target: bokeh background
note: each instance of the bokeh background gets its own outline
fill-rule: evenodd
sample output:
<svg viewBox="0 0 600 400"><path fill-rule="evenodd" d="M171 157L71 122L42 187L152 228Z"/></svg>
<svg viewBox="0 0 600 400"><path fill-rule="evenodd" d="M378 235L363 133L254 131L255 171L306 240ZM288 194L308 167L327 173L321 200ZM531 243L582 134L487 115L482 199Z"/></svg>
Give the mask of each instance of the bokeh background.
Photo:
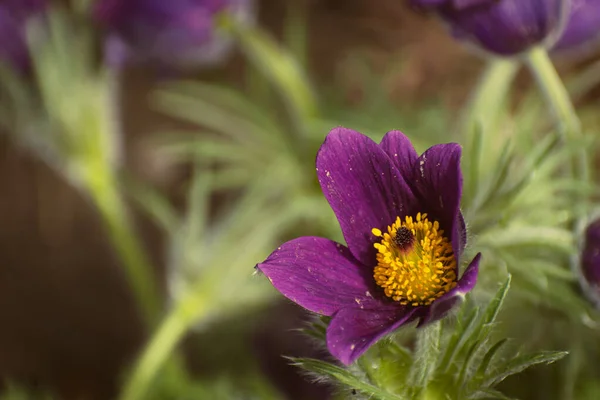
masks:
<svg viewBox="0 0 600 400"><path fill-rule="evenodd" d="M312 165L316 149L330 128L340 124L380 137L388 130L403 129L421 150L434 141L457 141L456 121L486 64L484 57L452 39L438 19L418 11L399 0L305 0L255 1L256 26L296 60L319 101L315 106L320 117L303 130L311 132L303 147L294 142L298 125L265 72L237 45L225 59L206 65L176 68L147 60L120 65L111 97L120 145L119 170L123 172L123 196L131 214L134 228L150 261L165 309L179 298L187 283L197 278L197 270L181 267L180 254L195 254L190 265L210 265L201 268L225 268L220 261L236 266L227 279L236 279L259 293L247 298L231 291L227 302L216 303L208 321L188 331L181 347L187 367L196 380L213 388L214 394L190 398L331 399L332 385L315 383L281 355L327 357L326 352L296 330L304 325L308 314L276 293L263 278L253 275L253 266L280 242L299 234L320 234L339 239L335 220L320 195ZM0 374L5 398L108 399L115 398L128 367L149 337L122 266L94 202L58 168L21 140L18 127L3 126L0 142ZM180 230L165 229L163 206L185 219L190 210L190 189L204 172L213 178L207 198L207 227L219 226L217 234L209 227L202 240L181 250ZM569 77L588 70L589 78L580 88L576 100L586 125L599 125L597 81L600 75L591 72L599 53L589 53L556 59L560 72ZM103 29L90 22L96 65L103 65ZM276 133L264 143L250 135L250 145L238 137L264 125ZM527 73L520 73L513 98L523 98L535 84ZM506 383L525 398L539 398L519 389L526 376ZM297 159L279 165L273 160L291 148ZM225 257L226 252L242 254L234 262ZM253 243L247 239L260 234L266 238ZM275 217L283 213L293 216L284 221ZM12 38L0 37L0 46ZM219 236L229 228L231 236Z"/></svg>

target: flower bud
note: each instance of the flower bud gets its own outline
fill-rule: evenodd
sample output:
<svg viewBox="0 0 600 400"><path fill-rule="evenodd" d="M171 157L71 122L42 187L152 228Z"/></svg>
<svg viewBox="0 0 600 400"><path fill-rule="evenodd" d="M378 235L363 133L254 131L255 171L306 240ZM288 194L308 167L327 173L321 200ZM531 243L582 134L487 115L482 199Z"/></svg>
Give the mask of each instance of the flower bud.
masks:
<svg viewBox="0 0 600 400"><path fill-rule="evenodd" d="M117 55L109 53L108 58L114 62L139 61L149 61L171 66L186 67L219 63L229 54L232 46L232 38L219 28L218 17L226 12L236 23L249 23L253 18L252 0L104 0L99 2L94 11L96 19L109 31L111 48Z"/></svg>
<svg viewBox="0 0 600 400"><path fill-rule="evenodd" d="M550 47L558 40L568 18L571 1L567 0L411 0L412 4L416 7L435 12L450 25L453 35L459 39L470 42L487 51L502 56L509 56L521 53L532 47L540 45Z"/></svg>
<svg viewBox="0 0 600 400"><path fill-rule="evenodd" d="M600 39L600 0L571 0L570 13L567 24L560 38L553 48L558 52L582 53L595 49Z"/></svg>

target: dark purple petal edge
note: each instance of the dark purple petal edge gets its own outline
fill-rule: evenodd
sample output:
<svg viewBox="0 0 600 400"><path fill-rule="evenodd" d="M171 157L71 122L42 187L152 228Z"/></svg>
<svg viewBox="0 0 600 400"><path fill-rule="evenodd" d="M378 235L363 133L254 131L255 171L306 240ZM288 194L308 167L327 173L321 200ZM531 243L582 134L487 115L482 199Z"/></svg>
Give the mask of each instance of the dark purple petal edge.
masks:
<svg viewBox="0 0 600 400"><path fill-rule="evenodd" d="M394 305L394 307L387 307L379 309L367 309L345 308L335 314L327 330L327 345L331 354L346 365L350 365L364 353L371 346L386 335L403 325L412 321L419 308L415 307Z"/></svg>
<svg viewBox="0 0 600 400"><path fill-rule="evenodd" d="M379 304L370 294L373 289L374 283L371 272L355 259L346 247L328 239L317 237L301 237L282 244L263 262L255 266L259 271L266 275L276 289L289 299L308 310L324 315L330 316L343 307L375 307Z"/></svg>

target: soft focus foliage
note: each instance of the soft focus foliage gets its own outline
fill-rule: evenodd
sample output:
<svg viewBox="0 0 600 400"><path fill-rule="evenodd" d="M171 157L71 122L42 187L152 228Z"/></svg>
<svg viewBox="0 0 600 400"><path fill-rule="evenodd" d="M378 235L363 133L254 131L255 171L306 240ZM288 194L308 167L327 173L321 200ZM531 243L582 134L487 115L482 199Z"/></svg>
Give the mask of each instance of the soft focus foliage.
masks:
<svg viewBox="0 0 600 400"><path fill-rule="evenodd" d="M600 394L600 313L589 295L597 260L596 230L585 230L597 216L598 185L594 161L600 124L597 114L598 61L569 66L569 51L560 55L566 66L559 77L542 45L575 41L593 55L594 23L561 24L596 17L575 7L593 6L594 1L574 1L570 15L561 1L516 1L422 0L419 5L440 14L492 52L503 55L521 53L521 58L487 60L470 68L481 72L479 80L472 79L472 96L464 102L463 80L417 97L394 97L391 86L398 75L409 76L412 48L397 45L402 63L373 57L391 73L355 48L335 65L350 72L348 81L322 79L313 66L325 62L310 51L310 20L302 2L290 2L280 41L273 30L252 22L258 2L121 0L56 2L32 19L11 9L11 1L0 2L0 126L14 156L38 159L88 204L103 232L94 239L111 245L128 293L117 306L134 303L140 321L121 320L141 328L143 341L110 372L116 383L113 396L121 400L242 399L491 399L596 400ZM468 244L461 243L460 277L469 261L482 254L477 284L466 296L462 290L446 317L416 330L416 320L382 338L350 365L343 366L329 354L324 338L331 319L308 314L285 302L266 277L252 269L283 243L298 236L320 236L347 245L315 175L315 158L329 131L338 125L362 132L379 144L386 131L403 130L419 155L435 144L455 142L461 145L462 198L450 218L463 213ZM55 376L21 368L2 370L2 400L102 398L102 394L64 390ZM147 101L160 121L134 138L140 97ZM127 94L144 75L157 74L150 90L131 100ZM148 245L143 227L150 221L162 239ZM525 27L526 38L489 29ZM46 220L34 228L60 236ZM147 151L140 162L134 156L141 141ZM494 25L472 13L486 9ZM83 257L76 267L87 274L89 260ZM10 267L27 269L27 263L17 258ZM86 380L68 376L68 381L85 387ZM69 331L78 334L78 321L69 321ZM151 174L157 164L163 169L159 179ZM17 337L8 323L3 330ZM104 285L91 274L92 285ZM37 287L18 281L15 287ZM19 308L20 297L8 307ZM95 380L94 368L85 379ZM64 360L52 359L58 369Z"/></svg>

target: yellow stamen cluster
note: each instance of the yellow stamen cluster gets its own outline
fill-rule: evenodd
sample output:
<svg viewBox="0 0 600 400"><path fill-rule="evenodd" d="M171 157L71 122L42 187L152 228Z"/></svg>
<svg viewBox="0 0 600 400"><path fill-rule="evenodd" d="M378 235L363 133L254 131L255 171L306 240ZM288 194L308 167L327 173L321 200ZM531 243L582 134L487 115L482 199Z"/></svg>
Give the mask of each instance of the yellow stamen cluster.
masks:
<svg viewBox="0 0 600 400"><path fill-rule="evenodd" d="M428 305L456 286L456 260L450 243L440 230L438 221L430 222L425 214L418 213L414 221L412 216L407 216L403 223L398 216L396 220L383 234L378 228L371 229L374 235L381 238L381 242L373 244L377 251L377 265L374 269L374 277L377 284L384 289L384 294L403 305Z"/></svg>

